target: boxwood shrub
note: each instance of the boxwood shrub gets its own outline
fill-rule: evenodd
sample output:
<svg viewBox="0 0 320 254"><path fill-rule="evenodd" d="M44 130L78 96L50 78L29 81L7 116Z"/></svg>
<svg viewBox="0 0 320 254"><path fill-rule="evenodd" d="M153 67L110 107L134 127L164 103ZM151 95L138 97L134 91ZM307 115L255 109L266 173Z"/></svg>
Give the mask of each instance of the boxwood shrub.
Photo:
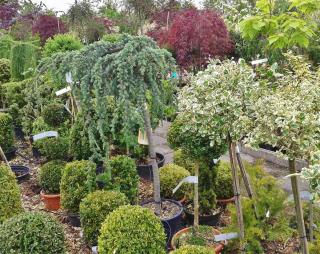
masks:
<svg viewBox="0 0 320 254"><path fill-rule="evenodd" d="M96 191L89 194L81 201L80 206L80 214L81 224L83 229L84 235L85 240L92 245L96 245L99 233L101 226L105 219L108 214L120 206L125 205L129 203L127 197L122 193L115 191Z"/></svg>
<svg viewBox="0 0 320 254"><path fill-rule="evenodd" d="M0 162L0 224L7 219L23 211L20 196L20 192L18 184L17 184L15 176L11 169Z"/></svg>
<svg viewBox="0 0 320 254"><path fill-rule="evenodd" d="M226 199L230 198L234 196L233 187L232 173L231 172L230 164L226 162L220 162L218 168L217 166L217 171L215 187L215 192L218 199Z"/></svg>
<svg viewBox="0 0 320 254"><path fill-rule="evenodd" d="M64 167L66 163L62 161L58 160L54 160L47 163L40 167L39 176L39 183L45 193L51 194L60 193L60 186L62 170Z"/></svg>
<svg viewBox="0 0 320 254"><path fill-rule="evenodd" d="M0 241L1 243L0 254L19 253L27 253L34 254L38 253L55 254L65 254L65 240L63 228L55 218L47 214L36 212L38 213L23 213L12 218L4 222L0 227Z"/></svg>
<svg viewBox="0 0 320 254"><path fill-rule="evenodd" d="M69 138L67 137L59 137L61 136L54 138L56 137L42 139L35 142L34 141L34 146L39 149L40 153L45 156L48 160L65 160L69 158Z"/></svg>
<svg viewBox="0 0 320 254"><path fill-rule="evenodd" d="M216 252L213 249L201 246L189 245L187 246L183 246L180 248L169 253L174 254L213 254Z"/></svg>
<svg viewBox="0 0 320 254"><path fill-rule="evenodd" d="M64 107L64 105L62 104L56 103L52 103L45 106L42 112L42 116L46 124L53 127L58 127L68 119L68 113Z"/></svg>
<svg viewBox="0 0 320 254"><path fill-rule="evenodd" d="M168 164L159 169L161 188L161 196L167 198L172 198L180 200L190 193L192 190L192 185L188 184L183 184L175 194L172 193L172 191L179 183L183 178L190 176L190 174L188 170L175 164Z"/></svg>
<svg viewBox="0 0 320 254"><path fill-rule="evenodd" d="M7 152L14 147L14 129L12 117L7 113L1 113L0 111L0 145L5 153L6 152Z"/></svg>
<svg viewBox="0 0 320 254"><path fill-rule="evenodd" d="M61 199L61 206L65 209L70 213L79 213L79 206L81 201L88 193L92 192L96 189L95 174L96 166L94 162L88 161L74 161L66 164L66 165L62 172L61 183L60 187Z"/></svg>
<svg viewBox="0 0 320 254"><path fill-rule="evenodd" d="M99 254L111 254L115 252L115 250L119 253L160 254L166 253L165 249L166 243L166 238L162 224L159 218L150 211L149 209L138 206L133 206L129 205L127 206L122 206L117 209L108 215L102 226L98 240L98 246Z"/></svg>

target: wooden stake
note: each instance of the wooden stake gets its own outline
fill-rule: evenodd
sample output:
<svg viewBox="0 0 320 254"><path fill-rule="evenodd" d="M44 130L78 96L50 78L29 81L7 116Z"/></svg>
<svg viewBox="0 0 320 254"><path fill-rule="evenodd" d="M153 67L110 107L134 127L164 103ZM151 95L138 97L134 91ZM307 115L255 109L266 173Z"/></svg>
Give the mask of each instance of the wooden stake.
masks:
<svg viewBox="0 0 320 254"><path fill-rule="evenodd" d="M235 144L231 139L230 134L228 137L229 153L231 166L233 181L233 186L235 198L236 207L237 211L237 218L239 230L239 238L242 239L244 238L244 227L242 209L240 195L240 189L239 178L237 169L236 164L236 159Z"/></svg>
<svg viewBox="0 0 320 254"><path fill-rule="evenodd" d="M310 242L313 242L313 226L314 222L313 209L313 204L312 200L310 200L309 207L309 228Z"/></svg>
<svg viewBox="0 0 320 254"><path fill-rule="evenodd" d="M199 227L199 194L198 183L195 183L194 186L194 229L197 231ZM199 177L199 165L197 162L195 165L195 176Z"/></svg>
<svg viewBox="0 0 320 254"><path fill-rule="evenodd" d="M11 167L5 155L1 146L0 147L0 154L3 159L9 168L11 168Z"/></svg>
<svg viewBox="0 0 320 254"><path fill-rule="evenodd" d="M253 193L252 188L251 186L249 177L246 171L241 158L239 147L237 145L236 150L236 154L237 160L240 170L243 180L246 190L250 199L253 199ZM252 205L256 219L258 219L258 215L256 206L253 202L253 205Z"/></svg>
<svg viewBox="0 0 320 254"><path fill-rule="evenodd" d="M296 175L292 175L294 176L291 176L291 182L294 200L295 204L296 216L297 221L301 247L302 251L303 254L309 254L305 227L303 215L303 213L301 201L299 187L298 183L298 179ZM293 159L289 159L289 168L290 174L296 174L295 160Z"/></svg>

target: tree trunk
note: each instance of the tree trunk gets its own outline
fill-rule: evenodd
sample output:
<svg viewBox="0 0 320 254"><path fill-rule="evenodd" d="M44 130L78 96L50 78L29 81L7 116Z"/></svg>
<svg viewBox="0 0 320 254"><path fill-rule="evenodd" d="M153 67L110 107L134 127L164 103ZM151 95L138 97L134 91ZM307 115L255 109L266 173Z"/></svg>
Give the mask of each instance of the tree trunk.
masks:
<svg viewBox="0 0 320 254"><path fill-rule="evenodd" d="M150 116L147 106L147 104L146 103L143 109L144 117L145 130L147 135L149 156L151 161L153 173L153 178L154 196L154 200L156 204L156 209L155 213L158 215L162 214L161 213L161 207L160 186L160 180L158 166L156 159L156 155L153 137L152 132Z"/></svg>
<svg viewBox="0 0 320 254"><path fill-rule="evenodd" d="M242 239L244 238L244 227L242 209L240 195L240 190L239 177L236 165L236 159L235 144L231 139L230 134L228 137L229 152L231 168L232 172L233 182L233 186L235 198L236 207L237 211L237 219L239 230L239 238Z"/></svg>
<svg viewBox="0 0 320 254"><path fill-rule="evenodd" d="M305 227L301 202L300 193L298 183L298 179L296 175L293 176L291 176L291 182L293 194L295 205L296 215L301 246L302 252L304 254L309 254ZM290 174L296 174L295 160L293 159L289 159L289 168Z"/></svg>
<svg viewBox="0 0 320 254"><path fill-rule="evenodd" d="M5 162L9 168L11 168L9 163L5 155L1 146L0 147L0 155Z"/></svg>
<svg viewBox="0 0 320 254"><path fill-rule="evenodd" d="M199 194L198 183L195 183L194 186L194 227L195 231L197 231L199 227ZM195 165L195 176L199 178L199 165L197 162Z"/></svg>

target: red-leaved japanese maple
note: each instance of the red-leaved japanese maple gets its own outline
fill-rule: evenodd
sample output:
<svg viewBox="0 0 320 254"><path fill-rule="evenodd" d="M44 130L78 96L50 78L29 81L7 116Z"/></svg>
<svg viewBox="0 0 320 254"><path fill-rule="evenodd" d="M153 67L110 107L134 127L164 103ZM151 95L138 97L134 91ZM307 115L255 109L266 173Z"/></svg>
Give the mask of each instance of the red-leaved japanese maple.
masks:
<svg viewBox="0 0 320 254"><path fill-rule="evenodd" d="M68 32L65 23L60 20L55 16L46 15L42 15L37 18L32 27L32 32L34 35L37 34L40 36L41 43L44 44L48 38L52 38L55 34Z"/></svg>
<svg viewBox="0 0 320 254"><path fill-rule="evenodd" d="M206 66L206 64L209 58L220 58L232 52L233 48L233 44L231 40L226 26L223 20L215 11L211 10L184 9L174 13L174 17L168 27L157 28L158 32L149 34L162 46L168 47L173 51L179 65L184 69L196 71Z"/></svg>
<svg viewBox="0 0 320 254"><path fill-rule="evenodd" d="M14 22L16 15L17 17L18 11L18 7L19 7L17 3L7 3L9 4L4 4L0 5L0 29L8 29Z"/></svg>

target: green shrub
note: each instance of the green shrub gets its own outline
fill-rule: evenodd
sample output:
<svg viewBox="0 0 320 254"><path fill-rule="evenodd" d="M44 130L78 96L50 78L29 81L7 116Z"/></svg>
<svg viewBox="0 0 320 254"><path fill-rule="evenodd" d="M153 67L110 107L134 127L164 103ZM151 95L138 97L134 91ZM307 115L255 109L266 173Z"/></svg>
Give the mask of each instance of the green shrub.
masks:
<svg viewBox="0 0 320 254"><path fill-rule="evenodd" d="M114 191L96 191L89 194L81 201L80 206L80 213L81 225L83 229L84 235L85 240L92 245L96 245L99 233L101 226L105 219L107 215L120 206L128 204L128 200L126 196L122 193Z"/></svg>
<svg viewBox="0 0 320 254"><path fill-rule="evenodd" d="M232 173L231 172L230 163L224 162L220 162L218 167L217 168L217 174L216 178L215 191L217 198L222 199L226 199L230 198L234 196L233 185Z"/></svg>
<svg viewBox="0 0 320 254"><path fill-rule="evenodd" d="M159 169L161 188L161 196L167 198L173 198L179 200L183 198L189 194L192 190L192 185L188 184L183 184L175 194L172 193L172 191L179 183L182 179L190 175L189 171L182 167L175 164L168 164Z"/></svg>
<svg viewBox="0 0 320 254"><path fill-rule="evenodd" d="M17 184L15 176L11 169L6 166L0 162L0 224L7 219L23 211L20 196L20 192L18 184Z"/></svg>
<svg viewBox="0 0 320 254"><path fill-rule="evenodd" d="M105 34L102 38L102 40L107 42L114 43L119 42L121 39L123 35L122 34L112 33L110 34Z"/></svg>
<svg viewBox="0 0 320 254"><path fill-rule="evenodd" d="M111 180L106 185L106 189L113 190L117 190L125 194L129 200L131 204L136 203L138 194L139 180L138 173L137 175L136 165L134 160L126 156L116 156L108 161L108 167L110 171L111 175Z"/></svg>
<svg viewBox="0 0 320 254"><path fill-rule="evenodd" d="M179 149L175 151L174 152L173 160L175 164L180 166L186 169L192 174L195 172L195 163L181 150L183 149Z"/></svg>
<svg viewBox="0 0 320 254"><path fill-rule="evenodd" d="M45 106L42 112L42 115L44 122L50 126L54 127L58 127L68 119L68 113L64 107L64 105L62 104L56 103L52 103Z"/></svg>
<svg viewBox="0 0 320 254"><path fill-rule="evenodd" d="M3 223L0 227L0 241L1 243L0 254L17 253L26 253L35 254L39 253L54 254L65 254L65 240L63 228L55 218L47 214L36 212L38 213L23 213L12 218Z"/></svg>
<svg viewBox="0 0 320 254"><path fill-rule="evenodd" d="M40 167L39 176L39 184L46 194L47 193L53 194L56 193L60 193L60 186L62 170L64 167L66 163L62 161L58 160L54 160L47 163Z"/></svg>
<svg viewBox="0 0 320 254"><path fill-rule="evenodd" d="M0 145L5 153L6 152L7 152L14 147L14 129L12 117L9 114L0 112Z"/></svg>
<svg viewBox="0 0 320 254"><path fill-rule="evenodd" d="M117 209L108 215L101 228L100 235L98 239L98 245L99 253L104 254L112 254L116 249L118 253L160 254L165 254L165 236L164 229L160 220L157 216L152 213L149 209L138 206L129 206L123 206Z"/></svg>
<svg viewBox="0 0 320 254"><path fill-rule="evenodd" d="M7 59L5 59L1 58L0 61L0 84L3 83L5 83L9 81L11 76L10 65L10 61Z"/></svg>
<svg viewBox="0 0 320 254"><path fill-rule="evenodd" d="M69 158L69 153L68 155L69 149L69 141L68 137L59 137L61 136L54 138L56 137L42 139L35 142L34 141L34 146L39 149L40 153L45 156L49 160L65 160Z"/></svg>
<svg viewBox="0 0 320 254"><path fill-rule="evenodd" d="M65 209L70 213L78 213L81 200L89 193L95 190L96 186L95 179L95 174L96 166L93 162L89 161L76 161L67 163L65 167L62 172L61 183L60 187L61 199L61 206Z"/></svg>
<svg viewBox="0 0 320 254"><path fill-rule="evenodd" d="M213 249L212 248L208 248L201 246L190 245L188 246L183 246L180 248L169 253L174 254L211 254L215 253Z"/></svg>
<svg viewBox="0 0 320 254"><path fill-rule="evenodd" d="M51 38L46 41L43 52L45 57L49 57L58 52L63 52L82 49L83 45L82 42L76 37L70 34L59 34L54 36L54 38Z"/></svg>
<svg viewBox="0 0 320 254"><path fill-rule="evenodd" d="M0 38L0 58L10 59L11 53L11 49L14 42L11 36L7 35L2 35Z"/></svg>

